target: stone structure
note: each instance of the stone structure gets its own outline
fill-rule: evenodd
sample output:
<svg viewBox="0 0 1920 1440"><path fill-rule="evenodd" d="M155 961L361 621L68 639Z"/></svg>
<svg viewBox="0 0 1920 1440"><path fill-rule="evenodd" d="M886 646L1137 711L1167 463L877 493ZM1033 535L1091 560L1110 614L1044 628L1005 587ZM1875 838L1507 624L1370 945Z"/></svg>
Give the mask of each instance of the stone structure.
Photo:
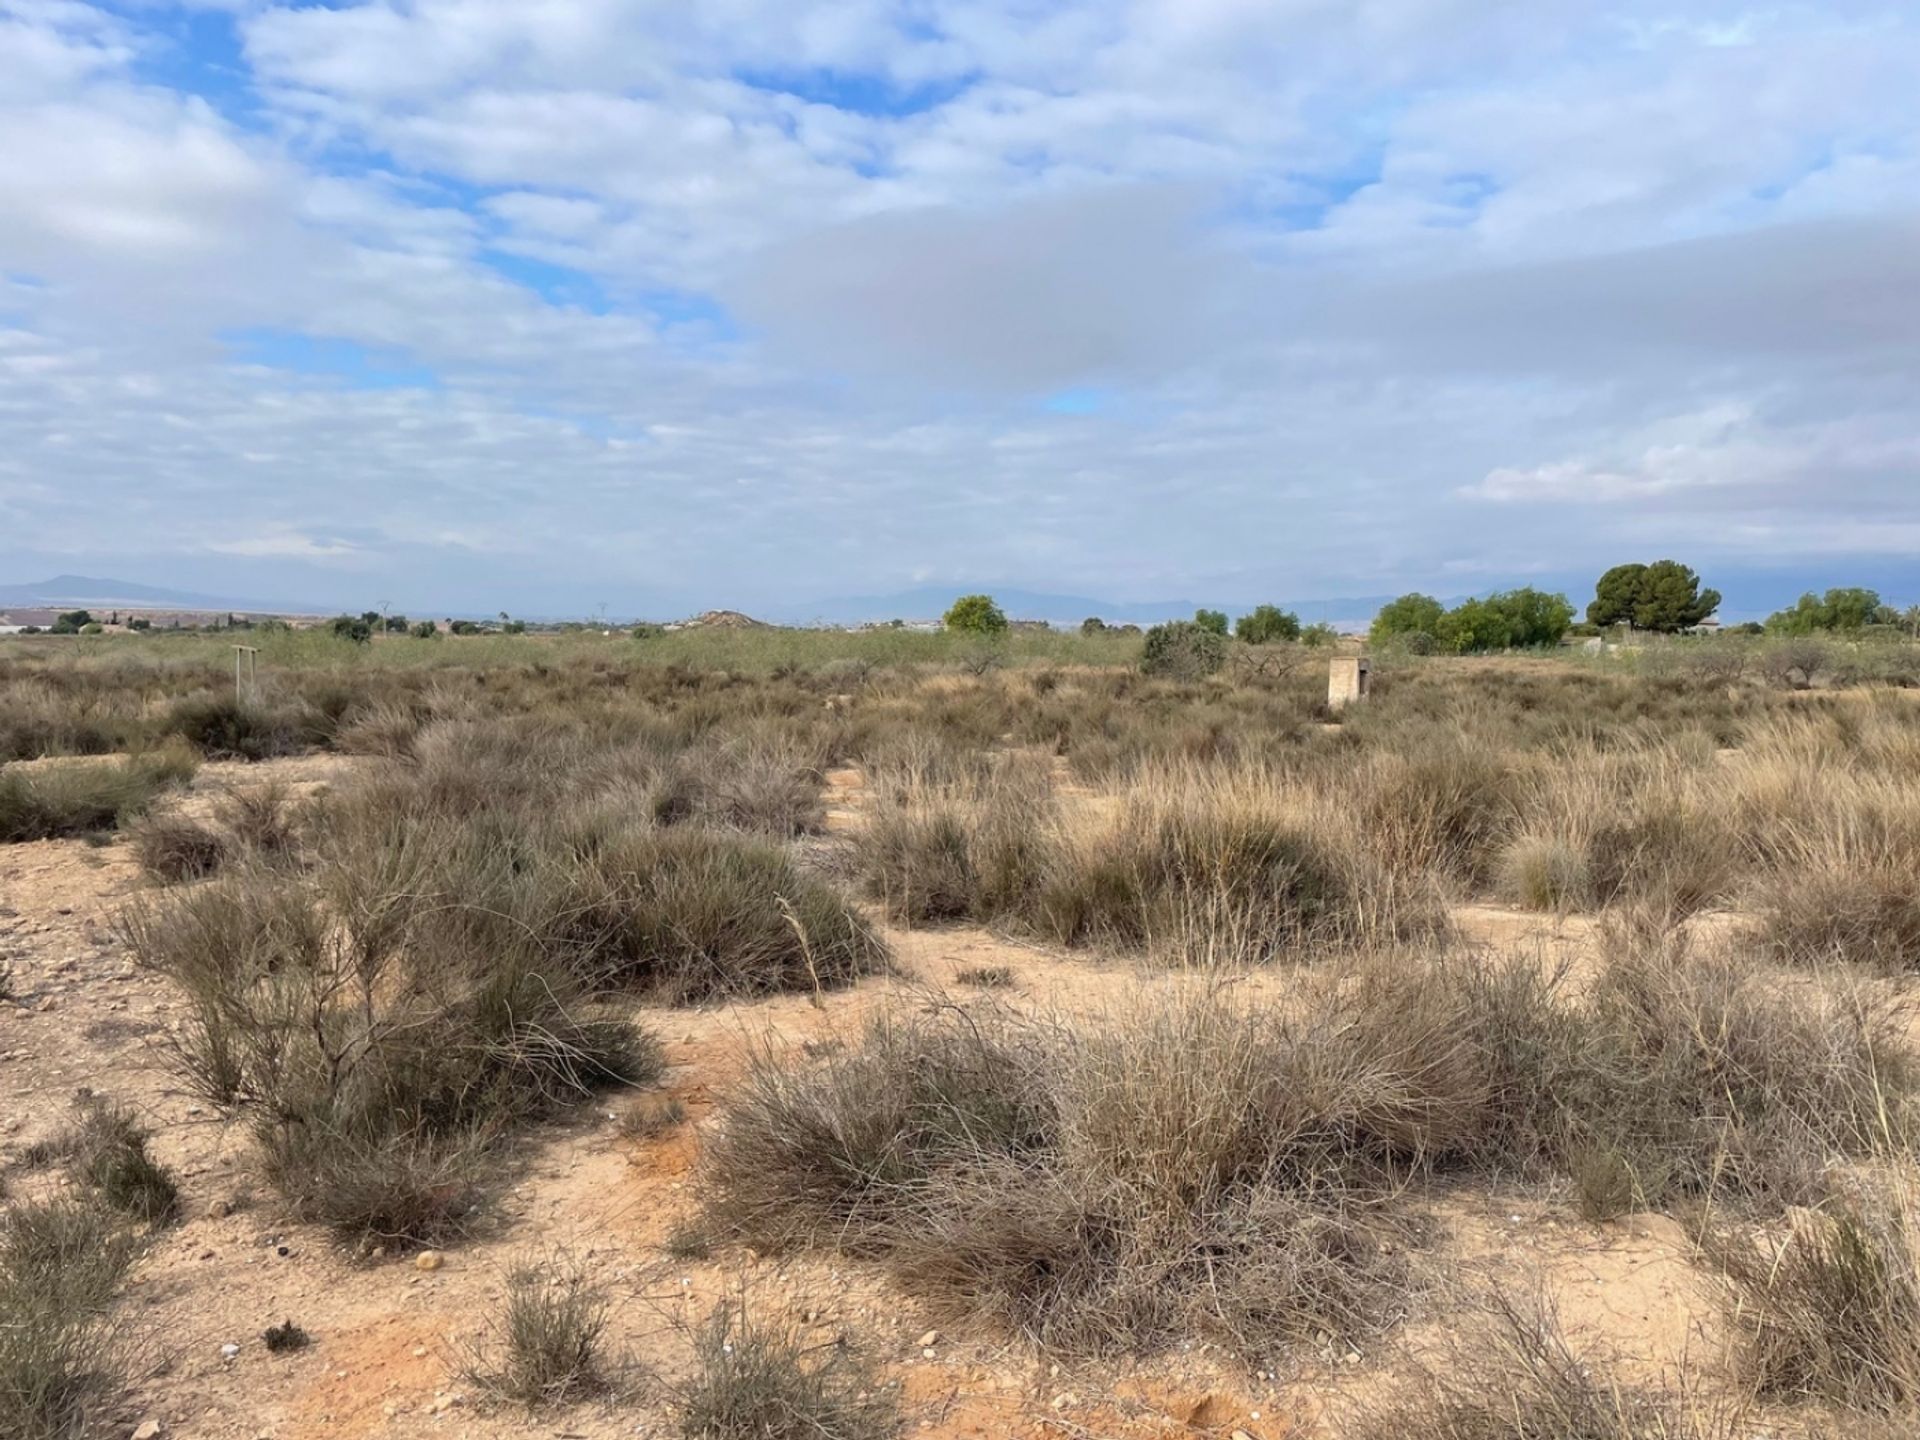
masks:
<svg viewBox="0 0 1920 1440"><path fill-rule="evenodd" d="M1330 708L1337 711L1350 704L1364 699L1368 694L1370 682L1370 660L1364 656L1343 656L1333 658L1330 663L1328 702Z"/></svg>

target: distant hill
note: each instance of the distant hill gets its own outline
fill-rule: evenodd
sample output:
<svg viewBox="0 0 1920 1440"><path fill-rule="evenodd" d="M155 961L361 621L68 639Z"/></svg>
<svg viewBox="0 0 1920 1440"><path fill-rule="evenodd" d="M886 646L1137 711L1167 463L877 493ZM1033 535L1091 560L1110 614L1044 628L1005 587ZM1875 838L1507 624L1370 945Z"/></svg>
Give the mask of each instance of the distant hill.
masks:
<svg viewBox="0 0 1920 1440"><path fill-rule="evenodd" d="M41 581L0 585L0 608L69 608L94 606L191 611L302 614L327 614L327 608L190 592L115 579L74 575L60 575Z"/></svg>

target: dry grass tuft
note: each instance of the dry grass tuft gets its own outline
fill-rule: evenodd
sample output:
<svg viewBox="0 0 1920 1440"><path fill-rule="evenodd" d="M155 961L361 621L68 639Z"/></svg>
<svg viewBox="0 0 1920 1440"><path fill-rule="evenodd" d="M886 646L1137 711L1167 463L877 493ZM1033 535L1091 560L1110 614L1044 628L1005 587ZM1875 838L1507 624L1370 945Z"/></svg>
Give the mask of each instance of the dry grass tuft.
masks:
<svg viewBox="0 0 1920 1440"><path fill-rule="evenodd" d="M544 1261L519 1263L508 1273L504 1304L488 1344L470 1355L466 1370L469 1379L486 1393L533 1409L572 1403L608 1389L610 1382L604 1343L611 1305L605 1291L572 1258L562 1255Z"/></svg>
<svg viewBox="0 0 1920 1440"><path fill-rule="evenodd" d="M1348 1440L1743 1440L1752 1433L1735 1409L1705 1404L1683 1390L1631 1387L1614 1378L1607 1358L1573 1350L1549 1304L1524 1305L1497 1296L1470 1341L1454 1346L1445 1360L1387 1399L1364 1407L1340 1433Z"/></svg>
<svg viewBox="0 0 1920 1440"><path fill-rule="evenodd" d="M890 1440L903 1429L897 1401L872 1367L840 1337L823 1337L786 1318L769 1318L736 1301L722 1301L694 1334L693 1373L676 1391L683 1440Z"/></svg>
<svg viewBox="0 0 1920 1440"><path fill-rule="evenodd" d="M0 1213L0 1432L20 1440L79 1440L103 1423L125 1390L130 1351L125 1333L108 1312L111 1299L141 1246L110 1211L66 1198L14 1206Z"/></svg>
<svg viewBox="0 0 1920 1440"><path fill-rule="evenodd" d="M1755 1390L1765 1397L1793 1402L1818 1401L1885 1415L1908 1412L1920 1399L1920 1263L1912 1217L1904 1194L1888 1206L1842 1203L1826 1213L1804 1212L1783 1240L1724 1227L1709 1238L1709 1251L1719 1264L1731 1292L1734 1324L1746 1339L1741 1362Z"/></svg>

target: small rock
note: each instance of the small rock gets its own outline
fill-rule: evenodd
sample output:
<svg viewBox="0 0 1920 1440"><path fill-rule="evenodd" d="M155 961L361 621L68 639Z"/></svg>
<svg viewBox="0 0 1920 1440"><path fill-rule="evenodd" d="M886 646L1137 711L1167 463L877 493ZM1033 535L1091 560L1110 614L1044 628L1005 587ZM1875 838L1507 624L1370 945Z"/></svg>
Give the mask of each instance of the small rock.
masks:
<svg viewBox="0 0 1920 1440"><path fill-rule="evenodd" d="M1051 1408L1056 1411L1062 1411L1078 1403L1075 1395L1070 1392L1062 1392L1052 1397Z"/></svg>
<svg viewBox="0 0 1920 1440"><path fill-rule="evenodd" d="M1255 1437L1245 1430L1237 1429L1231 1435L1230 1440L1255 1440Z"/></svg>
<svg viewBox="0 0 1920 1440"><path fill-rule="evenodd" d="M932 1360L937 1357L937 1350L931 1346L921 1348L921 1354L924 1359Z"/></svg>
<svg viewBox="0 0 1920 1440"><path fill-rule="evenodd" d="M422 1271L436 1271L444 1266L444 1257L440 1252L428 1250L419 1253L416 1258L415 1263L416 1268Z"/></svg>
<svg viewBox="0 0 1920 1440"><path fill-rule="evenodd" d="M231 1215L233 1208L229 1200L217 1198L209 1203L205 1211L207 1219L221 1219Z"/></svg>
<svg viewBox="0 0 1920 1440"><path fill-rule="evenodd" d="M130 1440L157 1440L163 1433L162 1423L156 1418L149 1418L144 1420L132 1431Z"/></svg>
<svg viewBox="0 0 1920 1440"><path fill-rule="evenodd" d="M230 1342L223 1344L220 1348L221 1357L225 1360L230 1360L238 1356L241 1347L235 1343Z"/></svg>
<svg viewBox="0 0 1920 1440"><path fill-rule="evenodd" d="M918 1343L922 1348L934 1346L940 1338L938 1330L929 1330L920 1337Z"/></svg>

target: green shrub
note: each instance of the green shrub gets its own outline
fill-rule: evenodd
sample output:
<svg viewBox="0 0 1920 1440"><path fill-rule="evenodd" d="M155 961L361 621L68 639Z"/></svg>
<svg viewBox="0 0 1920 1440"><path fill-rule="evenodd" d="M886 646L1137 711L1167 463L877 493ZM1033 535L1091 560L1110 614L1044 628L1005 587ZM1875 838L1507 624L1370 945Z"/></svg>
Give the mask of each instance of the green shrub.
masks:
<svg viewBox="0 0 1920 1440"><path fill-rule="evenodd" d="M1228 652L1225 634L1190 621L1175 621L1154 626L1147 631L1141 665L1144 674L1180 679L1194 679L1217 673L1226 663Z"/></svg>

